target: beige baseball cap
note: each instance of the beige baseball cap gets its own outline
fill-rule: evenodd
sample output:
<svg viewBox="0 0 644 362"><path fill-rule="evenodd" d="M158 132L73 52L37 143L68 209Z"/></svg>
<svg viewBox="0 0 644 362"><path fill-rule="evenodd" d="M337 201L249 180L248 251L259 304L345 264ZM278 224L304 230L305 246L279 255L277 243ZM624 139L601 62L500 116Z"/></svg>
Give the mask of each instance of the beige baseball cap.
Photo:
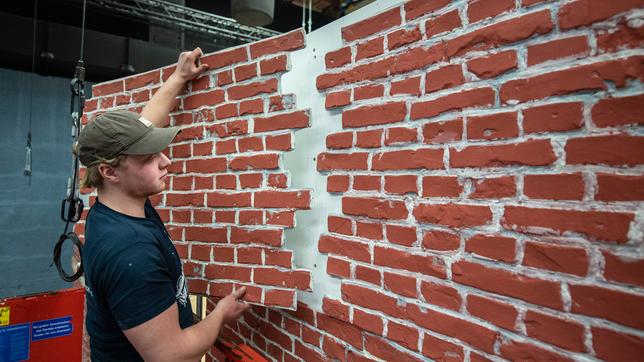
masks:
<svg viewBox="0 0 644 362"><path fill-rule="evenodd" d="M110 159L123 154L128 155L139 155L154 154L164 150L172 141L179 131L178 127L159 128L155 127L144 117L137 113L125 110L118 110L101 114L88 123L80 132L76 151L82 164L87 166L101 159Z"/></svg>

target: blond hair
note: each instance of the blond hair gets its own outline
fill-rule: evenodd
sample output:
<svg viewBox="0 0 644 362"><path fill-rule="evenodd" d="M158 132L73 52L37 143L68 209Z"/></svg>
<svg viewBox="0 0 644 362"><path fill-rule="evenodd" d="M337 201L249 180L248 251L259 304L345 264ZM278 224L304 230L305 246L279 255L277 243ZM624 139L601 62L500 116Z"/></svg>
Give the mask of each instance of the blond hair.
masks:
<svg viewBox="0 0 644 362"><path fill-rule="evenodd" d="M114 168L119 166L120 164L124 162L128 155L119 155L115 157L108 159L100 158L88 165L85 165L86 169L84 173L80 176L79 184L81 188L95 188L100 189L103 185L103 178L99 171L99 167L101 164L105 164ZM79 148L78 142L76 142L73 147L74 154L78 154Z"/></svg>

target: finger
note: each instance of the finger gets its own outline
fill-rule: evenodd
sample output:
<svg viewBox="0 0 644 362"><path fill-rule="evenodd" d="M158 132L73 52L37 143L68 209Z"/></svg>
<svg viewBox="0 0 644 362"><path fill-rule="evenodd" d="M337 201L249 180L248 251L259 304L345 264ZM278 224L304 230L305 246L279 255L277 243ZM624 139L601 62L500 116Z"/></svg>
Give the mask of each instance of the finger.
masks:
<svg viewBox="0 0 644 362"><path fill-rule="evenodd" d="M208 64L201 64L199 70L200 72L207 71L209 68Z"/></svg>
<svg viewBox="0 0 644 362"><path fill-rule="evenodd" d="M242 298L246 291L246 287L241 287L231 294L234 296L235 300Z"/></svg>
<svg viewBox="0 0 644 362"><path fill-rule="evenodd" d="M201 57L203 54L203 52L200 47L196 47L191 53L196 57Z"/></svg>

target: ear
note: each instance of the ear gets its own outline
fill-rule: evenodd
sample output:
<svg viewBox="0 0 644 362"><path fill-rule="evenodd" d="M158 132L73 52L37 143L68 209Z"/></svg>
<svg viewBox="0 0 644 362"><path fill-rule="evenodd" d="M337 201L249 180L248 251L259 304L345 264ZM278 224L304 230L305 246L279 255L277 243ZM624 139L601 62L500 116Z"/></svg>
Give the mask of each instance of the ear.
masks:
<svg viewBox="0 0 644 362"><path fill-rule="evenodd" d="M110 166L106 164L100 164L98 167L98 171L102 177L105 183L105 181L112 183L118 183L119 181L119 177L114 167Z"/></svg>

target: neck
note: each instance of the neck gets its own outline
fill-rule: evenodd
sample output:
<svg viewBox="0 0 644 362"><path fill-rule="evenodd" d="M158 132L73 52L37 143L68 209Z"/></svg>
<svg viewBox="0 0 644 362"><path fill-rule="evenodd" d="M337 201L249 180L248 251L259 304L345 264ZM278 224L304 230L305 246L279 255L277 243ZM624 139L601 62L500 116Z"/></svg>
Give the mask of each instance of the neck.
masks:
<svg viewBox="0 0 644 362"><path fill-rule="evenodd" d="M119 190L107 187L101 189L98 193L99 198L101 203L113 210L130 216L144 218L145 214L144 208L146 197L140 197L124 193Z"/></svg>

